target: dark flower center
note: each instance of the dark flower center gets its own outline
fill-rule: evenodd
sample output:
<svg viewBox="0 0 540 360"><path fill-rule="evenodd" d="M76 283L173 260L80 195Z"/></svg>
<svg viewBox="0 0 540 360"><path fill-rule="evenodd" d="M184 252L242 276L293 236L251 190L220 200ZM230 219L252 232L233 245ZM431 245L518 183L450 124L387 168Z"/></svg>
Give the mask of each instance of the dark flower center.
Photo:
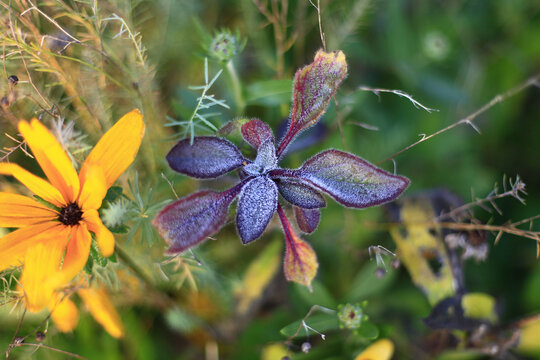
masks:
<svg viewBox="0 0 540 360"><path fill-rule="evenodd" d="M61 209L58 219L62 224L67 225L76 225L81 221L83 212L82 211L76 203L72 203Z"/></svg>

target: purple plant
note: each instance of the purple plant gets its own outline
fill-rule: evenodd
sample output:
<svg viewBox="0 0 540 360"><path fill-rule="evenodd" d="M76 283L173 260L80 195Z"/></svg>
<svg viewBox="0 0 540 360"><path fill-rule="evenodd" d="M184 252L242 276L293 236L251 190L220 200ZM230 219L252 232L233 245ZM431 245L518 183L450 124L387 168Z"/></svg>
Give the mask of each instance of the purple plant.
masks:
<svg viewBox="0 0 540 360"><path fill-rule="evenodd" d="M319 226L320 208L327 206L322 191L347 207L363 208L381 204L396 199L410 183L407 178L391 174L376 167L355 155L333 149L324 151L309 159L299 169L284 169L277 166L288 146L300 132L317 123L347 72L345 57L341 51L330 53L318 51L313 63L297 71L294 81L293 94L293 103L287 131L276 147L273 132L267 124L256 118L243 124L240 129L243 139L257 150L256 158L252 160L245 158L237 147L227 139L211 136L195 137L190 145L190 138L179 141L168 153L167 160L172 169L186 175L201 179L215 178L234 170L238 171L240 182L235 186L223 192L201 191L178 200L165 207L156 217L153 222L158 231L170 246L168 253L181 252L197 244L218 231L226 222L230 204L238 197L236 223L242 242L246 244L259 238L277 211L284 230L286 245L284 266L286 279L309 286L317 271L318 265L313 248L296 234L279 202L279 193L286 202L292 204L298 226L302 232L311 233Z"/></svg>

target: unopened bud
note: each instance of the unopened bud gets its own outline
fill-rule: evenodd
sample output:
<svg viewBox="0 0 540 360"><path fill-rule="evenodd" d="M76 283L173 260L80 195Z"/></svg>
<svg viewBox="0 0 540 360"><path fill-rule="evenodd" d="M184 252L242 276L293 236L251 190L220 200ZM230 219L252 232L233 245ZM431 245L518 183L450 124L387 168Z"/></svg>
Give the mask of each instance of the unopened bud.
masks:
<svg viewBox="0 0 540 360"><path fill-rule="evenodd" d="M377 267L379 268L376 268L375 272L375 276L378 278L383 278L386 274L386 270L383 268L381 267Z"/></svg>

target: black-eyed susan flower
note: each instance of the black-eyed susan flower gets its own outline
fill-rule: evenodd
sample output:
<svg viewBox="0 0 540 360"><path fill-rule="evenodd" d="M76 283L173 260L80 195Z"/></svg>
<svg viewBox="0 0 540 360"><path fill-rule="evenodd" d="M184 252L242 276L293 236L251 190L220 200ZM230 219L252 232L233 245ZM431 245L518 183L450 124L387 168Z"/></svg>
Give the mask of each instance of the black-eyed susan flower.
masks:
<svg viewBox="0 0 540 360"><path fill-rule="evenodd" d="M101 221L98 211L108 189L133 161L141 142L145 128L140 111L134 110L123 117L103 136L87 157L78 175L68 156L58 141L45 126L35 119L30 122L20 121L18 128L46 176L47 181L12 163L0 163L0 174L13 176L44 202L16 194L0 192L0 227L19 228L0 238L0 271L11 266L24 265L20 283L25 295L27 309L36 312L49 305L55 295L55 291L68 283L82 270L88 259L93 232L101 254L106 257L112 255L114 248L114 237Z"/></svg>

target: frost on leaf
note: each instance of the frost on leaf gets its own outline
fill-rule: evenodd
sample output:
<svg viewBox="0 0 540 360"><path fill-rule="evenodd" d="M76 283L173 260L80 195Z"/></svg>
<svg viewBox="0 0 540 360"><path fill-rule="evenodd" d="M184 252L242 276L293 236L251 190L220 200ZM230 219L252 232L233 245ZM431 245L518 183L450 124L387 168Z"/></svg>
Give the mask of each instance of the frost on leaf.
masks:
<svg viewBox="0 0 540 360"><path fill-rule="evenodd" d="M281 208L278 211L285 235L286 243L286 251L284 261L284 272L286 279L306 286L311 290L311 283L317 273L318 263L315 252L308 243L303 240L295 233Z"/></svg>
<svg viewBox="0 0 540 360"><path fill-rule="evenodd" d="M297 180L281 179L277 181L279 191L283 198L292 204L302 208L309 209L321 208L326 206L326 202L321 193L309 186Z"/></svg>
<svg viewBox="0 0 540 360"><path fill-rule="evenodd" d="M300 169L288 172L291 176L299 177L332 196L335 200L344 205L350 207L363 208L381 204L395 199L405 190L409 183L407 178L389 173L352 154L336 150L327 150L313 157L305 162Z"/></svg>
<svg viewBox="0 0 540 360"><path fill-rule="evenodd" d="M248 142L252 146L257 149L263 143L267 140L274 142L274 138L273 133L269 126L264 122L258 119L253 119L248 122L242 125L241 130L244 140Z"/></svg>
<svg viewBox="0 0 540 360"><path fill-rule="evenodd" d="M248 174L255 175L260 175L265 173L270 170L274 169L277 165L277 160L274 143L271 139L267 139L259 146L256 158L254 162L246 165L244 169Z"/></svg>
<svg viewBox="0 0 540 360"><path fill-rule="evenodd" d="M343 51L337 51L329 53L319 50L315 56L313 63L297 71L295 75L293 87L293 100L290 118L289 127L285 136L282 140L279 147L278 154L280 156L286 147L298 133L317 123L324 112L331 98L335 93L340 83L347 75L347 65Z"/></svg>
<svg viewBox="0 0 540 360"><path fill-rule="evenodd" d="M204 179L217 177L237 168L246 160L236 146L229 141L225 139L209 136L202 136L193 138L193 144L190 144L190 139L184 139L178 142L170 151L166 157L171 168L176 171L192 177Z"/></svg>
<svg viewBox="0 0 540 360"><path fill-rule="evenodd" d="M153 221L153 225L157 228L158 232L169 245L168 253L179 253L202 241L219 230L226 223L229 206L239 192L238 187L236 187L222 193L211 191L202 191L181 199L167 206L157 215Z"/></svg>
<svg viewBox="0 0 540 360"><path fill-rule="evenodd" d="M278 192L277 187L271 179L265 176L258 176L248 182L243 188L239 196L237 214L237 225L239 233L243 243L246 244L256 239L262 234L277 208L278 196Z"/></svg>
<svg viewBox="0 0 540 360"><path fill-rule="evenodd" d="M298 207L294 207L294 210L297 223L299 227L302 232L310 234L316 229L319 223L321 214L319 209L305 209Z"/></svg>

